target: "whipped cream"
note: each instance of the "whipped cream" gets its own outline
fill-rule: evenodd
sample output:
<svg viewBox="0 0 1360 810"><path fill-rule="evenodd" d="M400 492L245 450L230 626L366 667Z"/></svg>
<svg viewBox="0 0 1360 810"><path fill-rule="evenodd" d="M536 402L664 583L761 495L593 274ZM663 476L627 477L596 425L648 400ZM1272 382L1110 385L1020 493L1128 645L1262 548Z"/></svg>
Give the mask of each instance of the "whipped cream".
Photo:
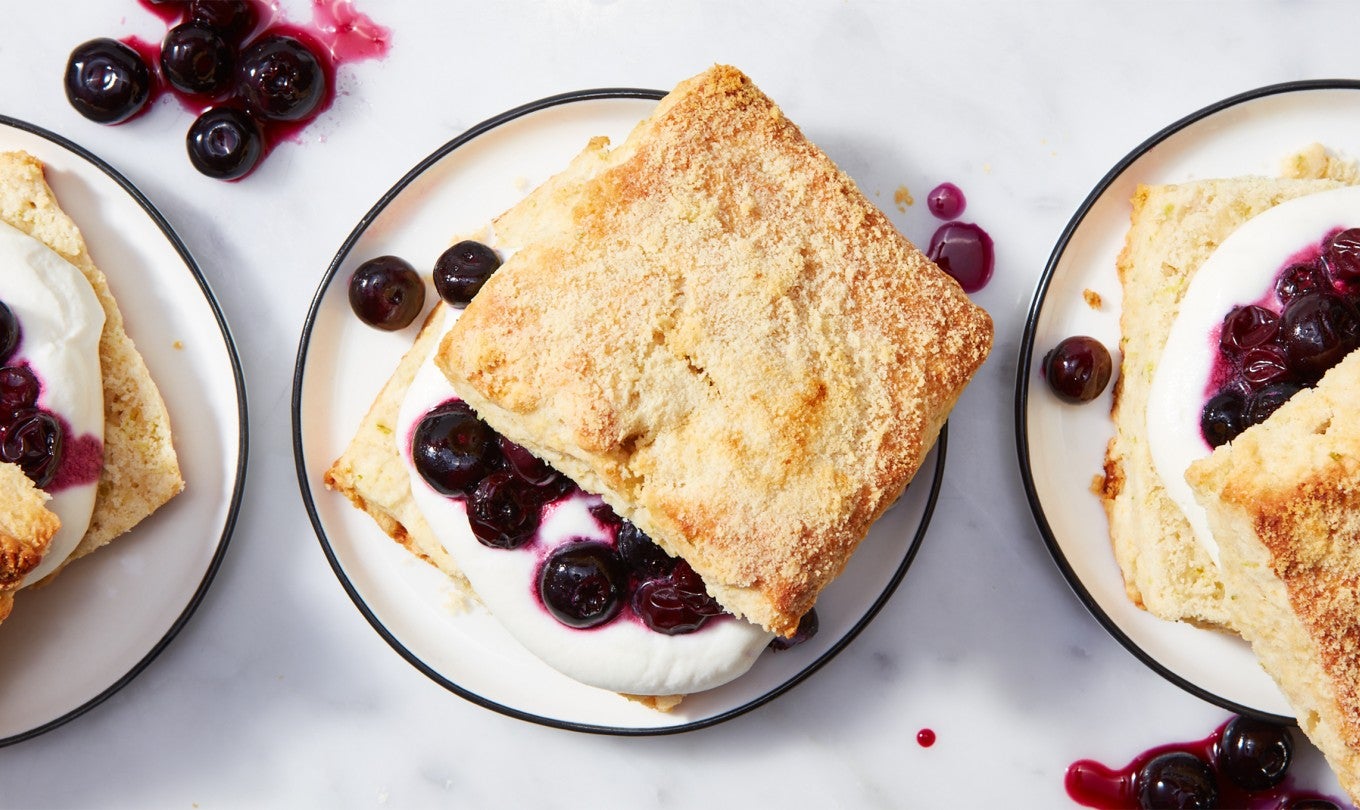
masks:
<svg viewBox="0 0 1360 810"><path fill-rule="evenodd" d="M412 466L409 442L415 426L430 409L457 396L433 361L433 353L423 361L400 408L396 433L399 453L408 468L415 504L489 610L522 645L552 667L577 681L612 691L638 695L688 694L716 687L746 673L773 636L756 625L730 617L710 621L698 632L672 636L654 632L632 617L627 606L616 620L588 630L572 629L558 622L546 611L535 595L536 573L541 560L557 546L580 538L610 542L610 534L590 513L590 507L602 502L598 496L578 493L546 509L533 547L510 550L487 548L476 539L467 521L464 500L445 497L430 487ZM444 332L454 323L461 311L447 306Z"/></svg>
<svg viewBox="0 0 1360 810"><path fill-rule="evenodd" d="M65 441L71 446L79 436L103 437L104 402L98 346L106 315L84 274L45 245L4 222L0 227L0 297L19 320L22 335L16 352L8 361L10 365L28 364L42 384L38 406L59 416L70 430ZM47 507L58 515L61 524L39 566L24 579L24 587L38 581L56 570L76 547L90 525L97 487L95 480L53 490Z"/></svg>
<svg viewBox="0 0 1360 810"><path fill-rule="evenodd" d="M1232 307L1257 303L1273 289L1274 278L1287 261L1298 251L1321 240L1332 229L1360 226L1360 187L1348 187L1309 195L1279 204L1248 220L1223 241L1191 280L1170 331L1149 392L1146 432L1154 465L1170 497L1185 514L1196 537L1217 564L1219 549L1208 527L1207 517L1184 477L1189 464L1213 452L1200 432L1200 415L1206 399L1217 349L1217 329Z"/></svg>

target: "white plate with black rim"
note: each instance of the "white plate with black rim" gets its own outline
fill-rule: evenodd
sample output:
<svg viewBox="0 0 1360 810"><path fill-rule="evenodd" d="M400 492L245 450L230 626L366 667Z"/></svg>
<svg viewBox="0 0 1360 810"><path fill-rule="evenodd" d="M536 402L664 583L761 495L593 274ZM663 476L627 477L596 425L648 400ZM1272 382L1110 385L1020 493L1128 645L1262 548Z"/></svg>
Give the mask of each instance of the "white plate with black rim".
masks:
<svg viewBox="0 0 1360 810"><path fill-rule="evenodd" d="M227 548L243 492L247 453L246 401L240 365L228 327L206 281L186 248L156 208L125 178L89 152L66 139L22 121L0 116L0 151L25 150L45 162L47 179L64 210L73 218L120 304L127 330L146 361L168 407L186 490L126 535L65 569L50 585L19 592L12 615L0 627L4 664L0 682L0 746L26 740L71 720L111 696L145 668L176 635L203 598Z"/></svg>
<svg viewBox="0 0 1360 810"><path fill-rule="evenodd" d="M627 735L673 733L712 725L750 710L787 691L837 654L865 627L895 590L923 537L940 486L945 456L944 433L905 495L872 530L842 576L824 592L818 604L820 631L812 640L789 651L763 654L751 671L728 685L689 697L671 713L660 713L617 695L573 682L526 652L485 610L451 611L451 588L445 577L386 537L366 515L323 486L322 474L342 452L379 389L414 338L419 323L394 334L365 327L353 314L347 300L347 279L360 262L382 254L400 255L425 273L455 235L474 232L568 163L594 136L606 135L617 145L663 94L652 90L603 89L554 96L509 111L476 126L434 151L385 194L350 234L320 283L300 341L293 396L294 448L301 491L321 545L339 579L365 618L390 645L417 669L456 694L492 710L540 724L579 731ZM427 300L436 300L428 278Z"/></svg>
<svg viewBox="0 0 1360 810"><path fill-rule="evenodd" d="M1242 175L1279 176L1281 161L1311 143L1319 142L1351 159L1360 158L1360 81L1320 80L1272 85L1233 96L1176 121L1135 148L1102 178L1066 227L1037 286L1021 346L1016 393L1017 442L1022 476L1033 514L1053 556L1079 598L1114 637L1147 665L1187 691L1233 711L1287 722L1294 715L1283 695L1261 668L1246 643L1225 633L1158 619L1131 605L1110 547L1107 521L1099 500L1090 491L1093 478L1101 472L1105 447L1114 430L1109 417L1113 384L1095 401L1080 405L1063 404L1050 393L1038 370L1045 354L1064 337L1082 334L1097 338L1114 352L1118 345L1121 292L1114 265L1129 223L1130 201L1136 186ZM1095 291L1104 303L1095 309L1084 298L1085 290Z"/></svg>

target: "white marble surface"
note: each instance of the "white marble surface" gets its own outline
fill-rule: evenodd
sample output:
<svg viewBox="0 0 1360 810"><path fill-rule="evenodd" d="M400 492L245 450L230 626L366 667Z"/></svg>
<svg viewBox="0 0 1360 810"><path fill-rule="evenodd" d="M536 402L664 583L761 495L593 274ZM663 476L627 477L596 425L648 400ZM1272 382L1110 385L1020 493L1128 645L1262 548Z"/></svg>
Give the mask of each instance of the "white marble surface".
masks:
<svg viewBox="0 0 1360 810"><path fill-rule="evenodd" d="M131 0L7 5L0 40L0 111L65 134L120 169L158 205L200 263L232 325L247 377L251 416L249 483L231 549L200 610L158 660L107 703L47 735L0 750L0 804L9 807L461 806L610 807L1062 806L1064 768L1081 756L1120 764L1151 744L1203 736L1228 715L1162 680L1109 637L1072 594L1045 549L1023 496L1014 449L1013 390L1019 340L1033 287L1057 236L1087 192L1112 164L1153 131L1207 103L1262 84L1348 75L1356 70L1350 3L1182 3L642 2L447 3L355 1L393 32L391 56L342 69L338 103L295 144L285 144L246 182L225 185L196 175L182 154L187 115L168 101L131 126L108 130L78 117L64 101L59 78L71 47L95 35L160 37L161 23ZM621 739L550 730L490 713L443 690L397 656L354 608L326 563L297 494L288 408L295 346L317 281L354 223L399 176L449 137L504 109L553 93L596 86L668 87L718 60L741 66L919 242L935 227L921 200L934 183L951 180L969 195L968 214L997 240L996 280L975 297L997 320L995 352L954 412L944 490L924 546L894 600L851 647L811 679L766 707L713 729L663 738ZM904 184L919 202L900 213L891 199ZM922 727L939 735L931 749L915 742Z"/></svg>

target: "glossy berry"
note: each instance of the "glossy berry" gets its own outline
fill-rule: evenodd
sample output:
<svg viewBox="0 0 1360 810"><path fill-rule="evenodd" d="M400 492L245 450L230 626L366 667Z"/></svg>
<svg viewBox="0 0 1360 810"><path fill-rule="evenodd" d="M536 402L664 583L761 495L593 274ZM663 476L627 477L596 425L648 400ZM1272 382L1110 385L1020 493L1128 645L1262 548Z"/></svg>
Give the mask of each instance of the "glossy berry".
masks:
<svg viewBox="0 0 1360 810"><path fill-rule="evenodd" d="M1213 449L1233 440L1245 429L1246 400L1237 392L1228 390L1220 392L1209 399L1202 410L1200 421L1201 434Z"/></svg>
<svg viewBox="0 0 1360 810"><path fill-rule="evenodd" d="M676 568L677 559L666 554L652 539L630 522L625 521L620 523L616 536L616 547L626 566L640 580L653 579L668 576Z"/></svg>
<svg viewBox="0 0 1360 810"><path fill-rule="evenodd" d="M1243 429L1262 423L1298 391L1302 390L1301 386L1290 382L1280 382L1265 387L1256 392L1248 399L1244 417Z"/></svg>
<svg viewBox="0 0 1360 810"><path fill-rule="evenodd" d="M479 242L467 240L457 243L443 252L436 261L433 273L435 287L442 300L454 306L466 306L501 264L501 260L491 248Z"/></svg>
<svg viewBox="0 0 1360 810"><path fill-rule="evenodd" d="M1324 289L1327 284L1322 271L1316 263L1301 263L1289 266L1281 273L1275 288L1277 297L1282 304L1287 304L1295 298L1307 293Z"/></svg>
<svg viewBox="0 0 1360 810"><path fill-rule="evenodd" d="M1281 317L1280 340L1287 354L1290 370L1301 382L1310 383L1319 379L1323 373L1360 344L1360 318L1353 307L1338 296L1322 293L1313 293L1301 296L1285 307Z"/></svg>
<svg viewBox="0 0 1360 810"><path fill-rule="evenodd" d="M326 96L326 76L318 57L296 38L283 35L270 35L259 38L242 51L238 65L238 88L248 110L262 119L276 121L298 121L314 113Z"/></svg>
<svg viewBox="0 0 1360 810"><path fill-rule="evenodd" d="M819 629L819 620L814 607L801 617L795 633L791 637L776 636L769 644L769 649L777 652L787 650L804 643L816 635Z"/></svg>
<svg viewBox="0 0 1360 810"><path fill-rule="evenodd" d="M34 409L28 409L17 414L5 424L0 424L0 461L17 464L32 481L40 488L49 484L55 476L63 454L64 444L64 432L61 425L53 415L45 411Z"/></svg>
<svg viewBox="0 0 1360 810"><path fill-rule="evenodd" d="M234 49L218 32L199 23L189 22L175 26L168 31L163 41L160 56L161 72L172 86L186 93L204 95L217 95L228 87L234 74Z"/></svg>
<svg viewBox="0 0 1360 810"><path fill-rule="evenodd" d="M508 469L523 480L536 487L547 487L561 476L556 470L521 446L501 436L498 439L500 451Z"/></svg>
<svg viewBox="0 0 1360 810"><path fill-rule="evenodd" d="M678 635L696 631L710 618L724 612L719 604L708 595L702 580L684 560L676 560L671 573L664 578L648 580L639 584L633 594L632 609L649 629L667 635Z"/></svg>
<svg viewBox="0 0 1360 810"><path fill-rule="evenodd" d="M215 31L224 39L232 43L239 43L255 28L259 21L258 14L254 4L248 0L191 0L189 6L188 19Z"/></svg>
<svg viewBox="0 0 1360 810"><path fill-rule="evenodd" d="M1096 398L1108 384L1113 368L1109 352L1101 343L1093 338L1084 336L1074 336L1063 340L1045 356L1043 364L1044 374L1050 388L1062 400L1073 403L1085 402Z"/></svg>
<svg viewBox="0 0 1360 810"><path fill-rule="evenodd" d="M6 363L18 347L22 334L21 326L17 317L6 304L0 301L0 364Z"/></svg>
<svg viewBox="0 0 1360 810"><path fill-rule="evenodd" d="M186 146L190 162L202 174L217 179L230 180L240 178L251 172L264 153L263 138L257 123L241 111L230 108L214 108L205 112L196 119L188 131Z"/></svg>
<svg viewBox="0 0 1360 810"><path fill-rule="evenodd" d="M1282 810L1342 810L1339 805L1325 798L1309 797L1289 801L1282 806Z"/></svg>
<svg viewBox="0 0 1360 810"><path fill-rule="evenodd" d="M0 368L0 420L6 419L12 414L24 409L36 407L41 388L38 379L26 365Z"/></svg>
<svg viewBox="0 0 1360 810"><path fill-rule="evenodd" d="M539 525L542 502L536 488L506 469L489 474L481 480L468 498L467 515L472 531L480 543L489 547L503 549L516 549L531 540Z"/></svg>
<svg viewBox="0 0 1360 810"><path fill-rule="evenodd" d="M1240 356L1249 349L1261 346L1273 340L1279 329L1279 317L1273 312L1262 307L1253 305L1234 308L1224 320L1220 335L1220 349L1230 357Z"/></svg>
<svg viewBox="0 0 1360 810"><path fill-rule="evenodd" d="M1278 344L1269 343L1247 349L1241 361L1241 377L1253 390L1288 378L1292 374L1287 351Z"/></svg>
<svg viewBox="0 0 1360 810"><path fill-rule="evenodd" d="M1208 764L1194 755L1186 752L1173 752L1154 757L1140 770L1135 781L1137 796L1141 808L1215 808L1218 804L1218 787Z"/></svg>
<svg viewBox="0 0 1360 810"><path fill-rule="evenodd" d="M1224 729L1218 751L1219 770L1235 785L1249 791L1263 790L1278 785L1283 781L1292 760L1293 741L1288 730L1284 727L1237 715Z"/></svg>
<svg viewBox="0 0 1360 810"><path fill-rule="evenodd" d="M400 330L411 324L423 309L425 300L425 286L420 276L408 262L396 256L384 255L364 261L352 274L348 288L348 299L354 313L369 326L389 331Z"/></svg>
<svg viewBox="0 0 1360 810"><path fill-rule="evenodd" d="M84 43L73 50L69 58L65 75L65 90L69 103L83 116L98 123L115 124L126 120L140 111L148 101L152 86L150 70L140 54L128 45L110 38L98 38Z"/></svg>
<svg viewBox="0 0 1360 810"><path fill-rule="evenodd" d="M621 560L611 547L603 543L587 541L569 543L558 548L550 555L539 570L538 592L545 607L561 623L578 629L598 626L614 618L622 607L627 580Z"/></svg>
<svg viewBox="0 0 1360 810"><path fill-rule="evenodd" d="M1324 247L1322 260L1336 291L1354 290L1360 283L1360 228L1352 228L1340 232L1331 238Z"/></svg>
<svg viewBox="0 0 1360 810"><path fill-rule="evenodd" d="M496 434L474 414L467 404L458 399L435 407L423 417L414 431L411 448L413 464L420 475L435 491L447 496L462 497L472 492L480 481L493 470L496 460Z"/></svg>

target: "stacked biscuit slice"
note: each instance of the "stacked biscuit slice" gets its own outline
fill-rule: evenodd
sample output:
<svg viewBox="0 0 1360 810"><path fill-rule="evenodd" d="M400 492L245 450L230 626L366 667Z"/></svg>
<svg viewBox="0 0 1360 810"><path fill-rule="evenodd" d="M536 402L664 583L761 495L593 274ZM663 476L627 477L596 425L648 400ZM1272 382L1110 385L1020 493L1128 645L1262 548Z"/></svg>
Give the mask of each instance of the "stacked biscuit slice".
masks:
<svg viewBox="0 0 1360 810"><path fill-rule="evenodd" d="M90 553L130 530L181 491L184 485L173 446L167 409L144 362L124 328L123 319L104 274L97 268L75 223L63 212L45 178L43 163L25 152L0 153L0 220L48 246L85 276L105 313L105 323L99 342L104 408L103 465L98 478L94 510L89 527L66 563ZM58 526L58 518L44 506L49 496L32 485L17 466L0 462L0 621L9 616L16 594L27 574L39 565Z"/></svg>
<svg viewBox="0 0 1360 810"><path fill-rule="evenodd" d="M1130 599L1156 616L1236 632L1246 640L1294 707L1300 727L1323 752L1354 801L1360 802L1360 512L1360 421L1355 418L1360 386L1360 356L1353 354L1326 374L1316 388L1301 391L1265 421L1191 465L1186 478L1207 514L1220 559L1215 565L1157 475L1147 441L1145 416L1154 369L1190 278L1224 239L1250 218L1286 200L1356 182L1356 170L1313 146L1293 158L1283 179L1247 177L1138 188L1133 203L1132 223L1118 265L1124 295L1120 375L1113 412L1116 434L1108 446L1103 494L1115 553Z"/></svg>

